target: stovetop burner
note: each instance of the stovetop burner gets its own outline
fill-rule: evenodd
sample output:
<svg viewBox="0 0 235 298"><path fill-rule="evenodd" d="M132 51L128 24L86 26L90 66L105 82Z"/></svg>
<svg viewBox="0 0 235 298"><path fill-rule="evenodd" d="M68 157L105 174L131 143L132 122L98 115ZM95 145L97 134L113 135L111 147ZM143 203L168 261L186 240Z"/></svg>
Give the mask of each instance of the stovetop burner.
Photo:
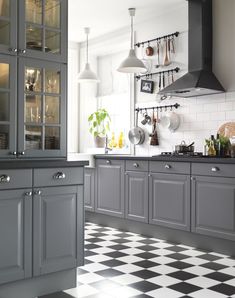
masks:
<svg viewBox="0 0 235 298"><path fill-rule="evenodd" d="M159 155L162 156L175 156L179 157L177 156L182 157L180 156L185 157L202 157L203 155L203 153L201 152L186 152L182 153L174 152L163 152Z"/></svg>

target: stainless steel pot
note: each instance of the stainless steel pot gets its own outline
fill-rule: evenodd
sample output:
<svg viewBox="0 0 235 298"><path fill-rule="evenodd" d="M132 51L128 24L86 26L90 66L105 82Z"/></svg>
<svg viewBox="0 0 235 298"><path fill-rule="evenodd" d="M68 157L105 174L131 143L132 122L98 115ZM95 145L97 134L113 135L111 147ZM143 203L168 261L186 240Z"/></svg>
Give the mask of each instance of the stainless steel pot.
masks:
<svg viewBox="0 0 235 298"><path fill-rule="evenodd" d="M143 143L145 139L145 133L143 129L139 127L138 126L138 115L139 111L137 111L136 116L136 123L135 127L130 130L128 134L129 141L133 144L136 145L144 144Z"/></svg>
<svg viewBox="0 0 235 298"><path fill-rule="evenodd" d="M186 145L185 141L182 141L180 145L176 145L175 148L175 152L178 153L183 153L194 152L194 142L189 145Z"/></svg>

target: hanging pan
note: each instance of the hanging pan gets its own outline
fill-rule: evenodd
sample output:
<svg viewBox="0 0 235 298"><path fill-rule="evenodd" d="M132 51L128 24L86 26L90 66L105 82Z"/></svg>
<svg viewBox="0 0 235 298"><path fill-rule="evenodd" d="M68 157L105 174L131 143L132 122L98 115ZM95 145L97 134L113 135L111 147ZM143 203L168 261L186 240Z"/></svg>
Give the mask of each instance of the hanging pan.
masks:
<svg viewBox="0 0 235 298"><path fill-rule="evenodd" d="M145 133L143 129L139 127L138 126L138 115L139 111L137 109L136 118L136 123L135 127L130 130L128 136L129 140L132 144L137 145L143 144L143 143L145 139Z"/></svg>

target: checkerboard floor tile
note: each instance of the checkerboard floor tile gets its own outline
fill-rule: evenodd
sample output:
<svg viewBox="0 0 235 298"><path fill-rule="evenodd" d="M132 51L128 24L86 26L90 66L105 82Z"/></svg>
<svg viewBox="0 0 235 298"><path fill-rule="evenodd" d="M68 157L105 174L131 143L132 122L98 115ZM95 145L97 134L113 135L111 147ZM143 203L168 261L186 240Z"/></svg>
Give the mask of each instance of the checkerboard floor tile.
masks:
<svg viewBox="0 0 235 298"><path fill-rule="evenodd" d="M76 288L65 291L63 294L69 297L106 298L123 298L127 297L140 298L156 297L157 298L235 298L235 259L225 255L213 252L198 250L192 247L180 244L171 243L155 238L150 238L133 233L122 231L108 227L103 227L93 223L86 223L85 236L85 265L78 269L78 284Z"/></svg>

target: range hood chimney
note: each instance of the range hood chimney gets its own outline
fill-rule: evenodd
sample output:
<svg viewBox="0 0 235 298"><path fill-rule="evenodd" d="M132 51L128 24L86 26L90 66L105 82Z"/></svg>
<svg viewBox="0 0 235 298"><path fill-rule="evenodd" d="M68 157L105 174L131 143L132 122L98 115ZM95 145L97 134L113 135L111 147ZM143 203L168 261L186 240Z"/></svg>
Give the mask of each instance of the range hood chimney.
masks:
<svg viewBox="0 0 235 298"><path fill-rule="evenodd" d="M189 27L188 42L189 40L188 50L189 54L188 59L188 73L183 76L159 92L159 94L170 96L183 97L183 98L188 97L200 96L225 92L223 87L215 76L212 71L212 0L188 0L189 23Z"/></svg>

